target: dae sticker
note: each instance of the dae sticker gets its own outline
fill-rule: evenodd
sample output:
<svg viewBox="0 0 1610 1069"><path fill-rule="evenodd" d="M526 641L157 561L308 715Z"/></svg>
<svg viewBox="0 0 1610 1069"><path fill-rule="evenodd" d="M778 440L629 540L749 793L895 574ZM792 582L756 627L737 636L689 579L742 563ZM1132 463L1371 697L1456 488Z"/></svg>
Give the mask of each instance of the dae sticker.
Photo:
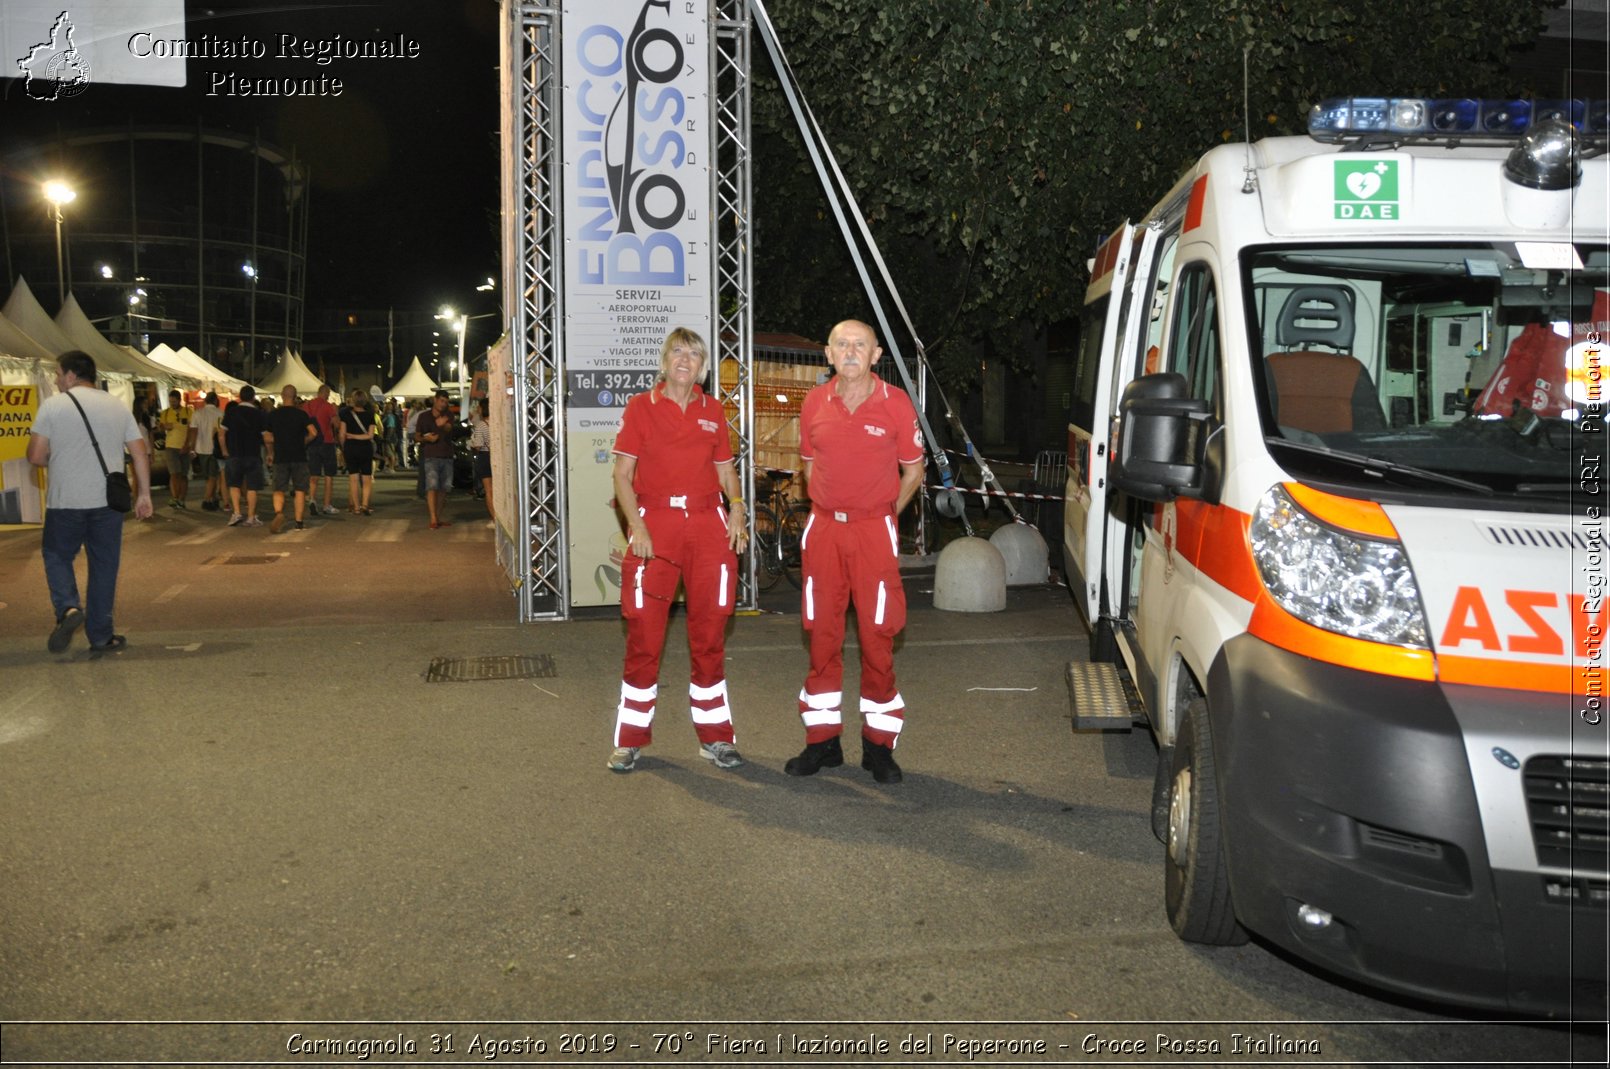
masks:
<svg viewBox="0 0 1610 1069"><path fill-rule="evenodd" d="M1334 217L1341 220L1395 220L1399 218L1399 173L1397 160L1338 160L1334 161L1335 192Z"/></svg>

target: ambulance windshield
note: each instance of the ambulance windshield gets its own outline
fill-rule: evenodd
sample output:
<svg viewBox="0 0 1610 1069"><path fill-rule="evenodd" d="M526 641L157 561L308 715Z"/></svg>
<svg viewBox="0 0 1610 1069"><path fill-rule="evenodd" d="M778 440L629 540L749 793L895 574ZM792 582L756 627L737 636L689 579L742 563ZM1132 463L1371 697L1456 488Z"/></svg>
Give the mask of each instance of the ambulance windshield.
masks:
<svg viewBox="0 0 1610 1069"><path fill-rule="evenodd" d="M1269 445L1292 471L1341 480L1365 479L1427 490L1569 500L1587 458L1604 440L1604 398L1600 392L1602 340L1610 327L1610 253L1605 246L1557 241L1476 244L1357 244L1249 249L1244 260L1249 332L1263 390L1262 416Z"/></svg>

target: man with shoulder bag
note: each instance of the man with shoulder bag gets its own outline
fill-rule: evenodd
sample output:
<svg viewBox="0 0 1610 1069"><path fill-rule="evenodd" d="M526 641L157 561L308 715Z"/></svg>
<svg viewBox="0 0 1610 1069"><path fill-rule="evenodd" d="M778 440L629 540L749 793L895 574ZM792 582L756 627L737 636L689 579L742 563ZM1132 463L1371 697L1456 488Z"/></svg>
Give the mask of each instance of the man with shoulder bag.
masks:
<svg viewBox="0 0 1610 1069"><path fill-rule="evenodd" d="M150 461L145 440L128 407L96 386L97 369L93 358L81 351L69 351L58 357L57 394L41 402L25 454L31 464L48 469L48 485L42 543L45 572L56 620L46 646L53 654L65 651L75 631L83 625L93 653L117 652L127 646L126 637L113 632L113 611L125 511L131 506L138 519L148 518L153 511L150 493ZM74 563L81 547L87 557L87 597L81 609ZM124 449L132 459L137 488L132 500L123 470Z"/></svg>

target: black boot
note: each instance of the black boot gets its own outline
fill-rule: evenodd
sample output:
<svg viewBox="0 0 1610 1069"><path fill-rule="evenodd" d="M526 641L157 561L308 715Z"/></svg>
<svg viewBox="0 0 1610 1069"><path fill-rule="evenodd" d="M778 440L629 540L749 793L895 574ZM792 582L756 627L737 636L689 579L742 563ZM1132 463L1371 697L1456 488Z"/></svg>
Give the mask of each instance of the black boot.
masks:
<svg viewBox="0 0 1610 1069"><path fill-rule="evenodd" d="M792 776L812 776L824 767L837 767L843 765L843 753L840 737L836 735L829 739L821 742L807 744L801 754L787 761L784 768L785 773Z"/></svg>
<svg viewBox="0 0 1610 1069"><path fill-rule="evenodd" d="M863 737L863 750L862 765L863 769L870 771L877 782L883 784L899 783L903 781L903 773L893 757L892 748L874 743Z"/></svg>

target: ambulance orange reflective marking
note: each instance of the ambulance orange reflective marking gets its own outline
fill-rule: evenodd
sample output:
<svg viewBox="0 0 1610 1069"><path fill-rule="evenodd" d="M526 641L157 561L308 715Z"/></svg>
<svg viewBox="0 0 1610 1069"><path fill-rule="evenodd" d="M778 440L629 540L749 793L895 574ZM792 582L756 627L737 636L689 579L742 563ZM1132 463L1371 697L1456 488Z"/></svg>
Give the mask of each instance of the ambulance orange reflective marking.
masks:
<svg viewBox="0 0 1610 1069"><path fill-rule="evenodd" d="M1287 482L1282 486L1296 503L1317 519L1334 527L1372 538L1400 541L1398 532L1380 505L1374 502L1328 494L1299 483Z"/></svg>
<svg viewBox="0 0 1610 1069"><path fill-rule="evenodd" d="M1192 187L1183 225L1184 232L1188 232L1200 226L1204 216L1208 175L1202 175L1195 180Z"/></svg>
<svg viewBox="0 0 1610 1069"><path fill-rule="evenodd" d="M1269 596L1258 577L1248 541L1249 516L1229 507L1185 499L1176 502L1175 552L1211 580L1253 606L1247 632L1285 650L1360 671L1403 678L1563 694L1583 689L1573 685L1573 666L1516 659L1443 654L1363 640L1313 626L1289 614ZM1443 649L1474 641L1480 648L1501 653L1564 656L1566 645L1558 630L1542 616L1541 610L1560 606L1557 594L1540 591L1504 591L1504 603L1528 629L1501 637L1480 588L1460 587L1438 644ZM1341 528L1378 536L1395 531L1379 505L1332 496L1292 484L1285 485L1304 494L1303 506L1317 502L1316 517ZM1601 616L1583 613L1584 598L1573 595L1568 599L1577 655L1583 657L1602 637ZM1603 669L1594 669L1592 685L1603 686ZM1160 528L1162 507L1158 507L1156 521Z"/></svg>

